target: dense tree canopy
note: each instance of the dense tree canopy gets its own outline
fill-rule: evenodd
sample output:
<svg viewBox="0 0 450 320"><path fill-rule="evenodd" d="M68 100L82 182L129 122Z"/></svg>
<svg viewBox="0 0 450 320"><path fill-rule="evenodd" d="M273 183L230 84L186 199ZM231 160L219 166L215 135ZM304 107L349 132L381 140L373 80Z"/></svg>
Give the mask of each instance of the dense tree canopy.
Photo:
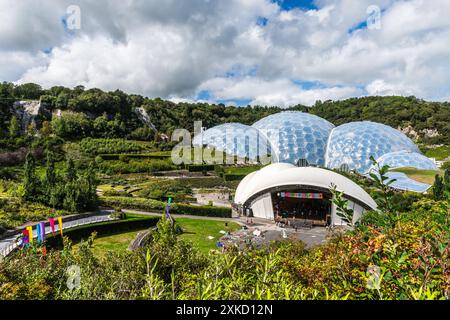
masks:
<svg viewBox="0 0 450 320"><path fill-rule="evenodd" d="M151 139L155 137L139 119L134 110L143 107L147 112L152 122L159 132L169 134L176 128L185 128L192 131L194 121L202 121L205 128L228 122L239 122L245 124L251 124L264 117L285 110L278 107L252 106L245 107L227 106L223 104L191 103L176 103L158 98L152 99L137 95L125 93L119 90L107 92L95 88L86 90L82 85L72 89L56 86L46 90L35 84L14 85L5 82L0 85L0 128L6 134L11 116L11 107L16 100L41 98L53 110L69 111L76 115L66 116L64 120L57 120L53 125L54 133L66 139L77 139L89 136L103 138L114 138L121 137ZM396 128L411 126L426 143L434 144L439 143L450 144L450 102L429 102L412 97L388 96L390 97L372 97L354 98L341 101L317 101L313 107L298 105L288 109L308 112L320 116L337 125L352 121L369 120L386 124ZM426 136L425 129L437 131L438 135Z"/></svg>

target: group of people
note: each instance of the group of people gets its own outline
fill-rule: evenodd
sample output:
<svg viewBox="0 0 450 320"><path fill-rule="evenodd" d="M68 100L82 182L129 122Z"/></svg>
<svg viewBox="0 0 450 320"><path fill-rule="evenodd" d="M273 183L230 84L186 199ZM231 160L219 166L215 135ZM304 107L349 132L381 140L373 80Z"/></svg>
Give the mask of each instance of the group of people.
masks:
<svg viewBox="0 0 450 320"><path fill-rule="evenodd" d="M331 210L330 206L327 202L314 200L304 201L288 201L283 199L279 199L274 203L275 215L275 221L278 225L297 226L296 219L299 221L309 221L324 224L326 225L330 223L331 217Z"/></svg>

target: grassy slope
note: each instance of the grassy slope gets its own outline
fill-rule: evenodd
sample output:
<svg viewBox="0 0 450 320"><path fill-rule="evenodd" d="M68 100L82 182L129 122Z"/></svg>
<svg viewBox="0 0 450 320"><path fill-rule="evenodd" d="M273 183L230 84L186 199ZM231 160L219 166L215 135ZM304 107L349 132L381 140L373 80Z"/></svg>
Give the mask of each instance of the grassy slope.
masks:
<svg viewBox="0 0 450 320"><path fill-rule="evenodd" d="M134 231L102 237L95 239L94 244L92 250L94 254L98 257L104 257L107 251L119 252L127 250L128 247L131 242L141 230L139 231ZM73 247L77 247L80 245L78 244Z"/></svg>
<svg viewBox="0 0 450 320"><path fill-rule="evenodd" d="M443 175L442 169L441 171L427 170L420 170L413 168L399 168L401 169L397 169L393 170L393 171L405 173L410 178L419 182L430 184L433 184L435 179L435 175L439 173L442 177Z"/></svg>
<svg viewBox="0 0 450 320"><path fill-rule="evenodd" d="M216 248L216 243L221 236L223 235L219 233L221 230L228 231L234 231L240 229L240 226L236 223L232 222L228 222L228 227L226 226L224 221L205 220L201 220L185 218L178 218L176 222L180 225L184 232L180 237L185 240L190 241L199 248L201 252L208 253L210 249ZM214 237L215 238L209 241L208 236Z"/></svg>
<svg viewBox="0 0 450 320"><path fill-rule="evenodd" d="M183 230L185 232L179 237L191 242L199 248L202 253L208 253L210 249L215 249L217 240L221 237L220 230L229 231L239 230L240 226L236 223L232 222L228 222L228 227L225 226L225 222L221 221L192 219L186 218L178 218L177 222ZM93 251L96 256L100 257L104 257L107 251L122 252L127 250L128 246L138 233L146 229L100 237L96 238L93 245ZM210 240L206 237L213 235L214 239ZM79 247L79 244L75 244L74 248Z"/></svg>
<svg viewBox="0 0 450 320"><path fill-rule="evenodd" d="M425 153L426 156L431 158L435 158L438 160L443 160L450 156L450 146L442 146L442 147L426 150Z"/></svg>

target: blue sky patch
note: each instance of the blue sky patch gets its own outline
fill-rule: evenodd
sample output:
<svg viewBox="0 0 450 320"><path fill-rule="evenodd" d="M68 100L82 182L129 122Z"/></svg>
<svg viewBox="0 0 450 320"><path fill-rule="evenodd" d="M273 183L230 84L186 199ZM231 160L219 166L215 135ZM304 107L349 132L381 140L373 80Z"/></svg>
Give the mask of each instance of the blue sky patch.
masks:
<svg viewBox="0 0 450 320"><path fill-rule="evenodd" d="M258 25L263 27L267 25L268 21L268 19L264 17L258 17L257 19L257 23L256 21L257 25Z"/></svg>
<svg viewBox="0 0 450 320"><path fill-rule="evenodd" d="M309 10L318 9L318 7L314 4L314 0L273 0L273 2L278 3L282 9L287 11L298 8L299 9L305 10Z"/></svg>

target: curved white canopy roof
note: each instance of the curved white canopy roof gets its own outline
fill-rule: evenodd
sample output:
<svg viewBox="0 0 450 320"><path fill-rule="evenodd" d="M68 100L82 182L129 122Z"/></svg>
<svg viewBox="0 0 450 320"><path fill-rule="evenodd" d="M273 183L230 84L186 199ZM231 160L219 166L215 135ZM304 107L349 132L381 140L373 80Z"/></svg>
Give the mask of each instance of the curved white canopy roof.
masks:
<svg viewBox="0 0 450 320"><path fill-rule="evenodd" d="M235 203L240 204L244 204L252 197L266 190L278 187L301 185L329 189L331 184L335 184L338 191L343 192L345 196L352 198L369 207L375 210L377 205L367 192L364 191L361 187L351 180L335 172L324 169L312 167L299 167L286 163L278 163L267 166L258 171L251 173L243 179L236 190L235 199Z"/></svg>

